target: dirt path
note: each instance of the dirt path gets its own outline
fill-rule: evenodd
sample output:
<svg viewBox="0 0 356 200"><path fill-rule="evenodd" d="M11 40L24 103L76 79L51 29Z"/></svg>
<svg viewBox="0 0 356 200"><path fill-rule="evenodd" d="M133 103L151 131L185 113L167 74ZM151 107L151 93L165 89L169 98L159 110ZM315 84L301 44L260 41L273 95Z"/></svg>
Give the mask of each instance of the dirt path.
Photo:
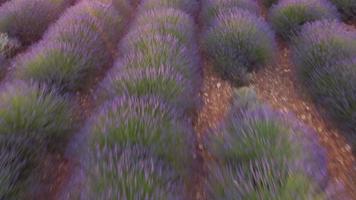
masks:
<svg viewBox="0 0 356 200"><path fill-rule="evenodd" d="M327 149L328 163L328 167L331 178L336 182L340 182L344 183L348 192L356 197L356 187L355 183L356 177L355 160L351 152L351 148L335 127L323 117L319 110L310 99L306 93L305 89L301 87L300 82L296 79L295 68L289 59L290 51L287 45L279 42L278 58L275 64L267 66L254 74L252 84L255 88L260 98L282 112L293 112L300 120L304 122L316 131L319 137L320 142Z"/></svg>

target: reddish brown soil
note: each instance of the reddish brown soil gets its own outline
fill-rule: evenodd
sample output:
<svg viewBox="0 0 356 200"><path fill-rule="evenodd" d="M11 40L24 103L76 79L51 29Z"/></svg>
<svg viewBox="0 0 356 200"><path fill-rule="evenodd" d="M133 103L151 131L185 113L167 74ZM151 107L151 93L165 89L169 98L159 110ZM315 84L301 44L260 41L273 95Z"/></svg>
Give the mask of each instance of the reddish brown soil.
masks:
<svg viewBox="0 0 356 200"><path fill-rule="evenodd" d="M204 186L203 186L205 174L204 163L207 159L209 159L204 148L202 143L202 139L208 130L213 128L217 126L224 118L230 107L230 103L232 95L232 88L229 82L222 80L218 74L214 72L211 65L208 61L204 61L203 66L203 85L200 94L199 94L203 104L201 108L198 112L195 124L195 132L196 130L198 145L197 143L198 153L202 158L202 161L200 171L198 172L201 176L199 178L195 196L195 200L202 200L206 199L206 195L204 193Z"/></svg>
<svg viewBox="0 0 356 200"><path fill-rule="evenodd" d="M296 78L295 69L289 58L290 52L287 45L280 43L279 46L278 57L275 64L267 66L254 74L252 84L255 88L260 98L267 102L277 109L283 112L294 112L299 119L307 124L317 132L321 143L327 149L328 167L330 175L335 182L341 182L345 185L348 192L356 197L356 187L355 183L356 179L355 160L351 152L351 148L346 142L339 131L333 126L331 122L325 119L319 108L316 107L305 92L305 88L301 88L300 82Z"/></svg>

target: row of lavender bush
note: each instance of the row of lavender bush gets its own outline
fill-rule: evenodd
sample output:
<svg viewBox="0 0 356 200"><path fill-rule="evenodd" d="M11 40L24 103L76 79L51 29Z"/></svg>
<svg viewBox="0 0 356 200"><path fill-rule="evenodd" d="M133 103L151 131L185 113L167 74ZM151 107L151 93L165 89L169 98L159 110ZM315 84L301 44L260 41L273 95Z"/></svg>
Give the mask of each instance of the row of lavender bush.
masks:
<svg viewBox="0 0 356 200"><path fill-rule="evenodd" d="M232 107L228 115L218 128L211 131L205 144L212 159L207 163L208 169L208 176L205 183L208 199L322 199L327 195L323 192L328 181L325 152L318 143L315 133L303 126L298 124L297 120L289 116L283 115L257 101L253 90L244 88L235 92ZM209 57L213 61L213 65L226 76L228 74L230 79L245 78L247 73L258 66L262 66L272 60L275 49L274 35L264 20L256 16L258 9L255 1L231 0L208 0L203 8L202 18L208 24L203 43Z"/></svg>
<svg viewBox="0 0 356 200"><path fill-rule="evenodd" d="M1 35L0 46L2 46L0 53L10 57L20 46L20 45L27 46L40 39L48 26L56 20L66 8L70 6L73 2L73 0L11 0L0 6L0 31Z"/></svg>
<svg viewBox="0 0 356 200"><path fill-rule="evenodd" d="M299 33L301 26L307 22L325 19L338 19L339 15L335 6L331 4L328 0L280 0L279 2L273 5L269 11L269 15L268 17L275 31L281 36L285 39L290 39Z"/></svg>
<svg viewBox="0 0 356 200"><path fill-rule="evenodd" d="M273 33L268 25L262 18L257 16L258 11L258 7L255 1L251 0L231 0L227 1L217 0L208 0L203 4L202 19L206 25L206 30L203 37L203 45L207 55L213 63L214 67L222 76L239 84L245 84L249 79L249 73L254 70L271 62L273 59L276 46Z"/></svg>
<svg viewBox="0 0 356 200"><path fill-rule="evenodd" d="M297 67L298 75L316 102L322 106L347 132L352 144L355 145L356 119L356 104L355 89L356 83L355 79L356 33L352 28L345 25L340 22L336 7L326 0L281 0L270 8L269 18L276 31L283 37L291 41L293 48L293 60Z"/></svg>
<svg viewBox="0 0 356 200"><path fill-rule="evenodd" d="M318 144L318 140L315 133L303 126L299 124L297 119L275 111L257 100L256 95L252 89L248 88L242 88L234 92L232 108L226 118L218 128L212 130L205 144L209 152L214 159L208 163L208 177L205 183L208 199L297 199L309 200L310 199L324 199L326 194L323 191L327 184L328 180L326 162L326 153L322 147Z"/></svg>
<svg viewBox="0 0 356 200"><path fill-rule="evenodd" d="M123 18L111 5L92 1L82 1L76 5L68 9L60 19L50 27L41 41L23 54L15 58L14 65L16 73L16 79L20 78L25 79L10 82L0 90L0 133L1 137L0 192L0 199L26 199L25 195L30 192L38 181L39 177L36 173L39 167L41 155L48 151L60 152L66 145L66 141L75 128L75 107L71 100L70 95L63 92L80 88L94 69L98 69L109 62L113 57L110 44L118 41L124 22Z"/></svg>
<svg viewBox="0 0 356 200"><path fill-rule="evenodd" d="M81 199L148 199L152 200L179 199L184 199L186 194L186 182L189 176L192 159L194 139L191 121L187 119L197 103L196 92L199 87L200 77L194 36L195 28L193 18L187 13L193 13L197 5L195 1L189 0L143 0L137 9L138 15L132 23L130 30L118 47L122 55L97 89L98 102L103 104L89 122L86 130L90 136L89 143L88 155L84 162L86 177L84 181L84 189L79 195Z"/></svg>
<svg viewBox="0 0 356 200"><path fill-rule="evenodd" d="M73 3L73 0L13 0L9 1L0 1L0 73L0 79L2 79L5 72L5 66L8 65L7 59L13 57L21 48L29 45L39 40L49 25L55 21L65 9Z"/></svg>
<svg viewBox="0 0 356 200"><path fill-rule="evenodd" d="M296 1L292 0L292 1L286 0L288 1L282 0L263 0L263 3L266 7L275 6L278 4L283 4L278 6L276 11L275 9L276 14L281 12L290 13L285 20L289 20L292 16L293 21L298 20L309 19L317 17L317 18L329 16L331 15L326 15L326 11L330 11L330 3L334 4L344 20L356 20L356 1L352 0L336 0L314 1L315 0L307 1ZM300 15L300 18L296 17Z"/></svg>
<svg viewBox="0 0 356 200"><path fill-rule="evenodd" d="M323 20L305 24L302 28L300 35L293 40L293 60L297 68L298 77L314 99L340 126L344 131L346 136L355 149L356 145L356 52L356 31L350 27L338 21L327 20Z"/></svg>

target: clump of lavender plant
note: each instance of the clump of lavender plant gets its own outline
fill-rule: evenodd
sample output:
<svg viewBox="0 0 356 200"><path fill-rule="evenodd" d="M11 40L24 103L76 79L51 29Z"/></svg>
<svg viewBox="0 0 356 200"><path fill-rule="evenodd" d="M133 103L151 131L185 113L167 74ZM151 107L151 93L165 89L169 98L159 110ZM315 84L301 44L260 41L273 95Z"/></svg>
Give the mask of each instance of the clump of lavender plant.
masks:
<svg viewBox="0 0 356 200"><path fill-rule="evenodd" d="M129 40L122 43L122 49L127 49L128 54L125 57L123 61L123 68L151 67L170 66L174 68L181 73L189 80L197 80L198 67L196 58L194 54L192 56L192 51L188 48L182 44L175 38L170 36L152 35L149 37L139 37L139 34L138 37L132 40Z"/></svg>
<svg viewBox="0 0 356 200"><path fill-rule="evenodd" d="M201 17L204 22L208 24L221 13L223 13L233 8L239 8L247 10L253 13L257 14L259 13L259 9L256 1L254 0L207 0L203 5Z"/></svg>
<svg viewBox="0 0 356 200"><path fill-rule="evenodd" d="M192 83L171 67L166 66L162 66L158 68L144 68L120 70L116 69L110 72L107 78L102 85L101 90L105 92L100 96L104 96L112 98L116 96L120 96L124 94L135 96L140 96L153 95L158 96L175 106L177 108L185 111L195 109L196 100L194 92L191 85Z"/></svg>
<svg viewBox="0 0 356 200"><path fill-rule="evenodd" d="M355 40L356 36L355 32L350 30L346 25L336 21L322 20L323 21L318 21L304 25L299 36L293 40L293 60L298 68L301 78L306 82L311 73L317 69L318 70L327 65L334 65L339 62L349 58L354 58L356 50Z"/></svg>
<svg viewBox="0 0 356 200"><path fill-rule="evenodd" d="M157 157L149 151L139 146L128 146L124 148L115 145L111 146L97 147L91 151L91 155L89 158L87 173L88 176L85 182L85 190L81 195L82 199L153 199L157 200L174 199L183 199L184 185L181 177L165 162Z"/></svg>
<svg viewBox="0 0 356 200"><path fill-rule="evenodd" d="M194 14L194 13L197 9L198 4L196 0L144 0L141 4L140 8L138 9L142 10L146 10L158 8L172 8L179 9L185 12L192 14Z"/></svg>
<svg viewBox="0 0 356 200"><path fill-rule="evenodd" d="M56 20L60 15L72 2L72 0L15 0L4 3L0 8L0 32L8 34L11 38L15 38L19 40L23 45L28 45L40 39L42 35L50 24Z"/></svg>
<svg viewBox="0 0 356 200"><path fill-rule="evenodd" d="M280 35L286 39L288 39L299 33L301 27L304 23L318 20L327 19L338 19L338 13L335 7L331 3L326 0L282 0L276 4L271 7L269 14L269 19L274 29Z"/></svg>
<svg viewBox="0 0 356 200"><path fill-rule="evenodd" d="M240 9L235 9L225 13L220 13L207 32L204 37L204 48L214 65L215 69L225 77L237 83L245 83L248 79L247 74L254 69L258 68L268 63L273 59L275 47L274 35L267 23L264 22L262 18L257 17L248 11Z"/></svg>
<svg viewBox="0 0 356 200"><path fill-rule="evenodd" d="M356 2L353 0L330 0L338 9L342 15L345 20L351 19L356 19Z"/></svg>
<svg viewBox="0 0 356 200"><path fill-rule="evenodd" d="M180 27L186 27L182 29L193 31L194 23L191 17L186 13L180 10L172 8L168 8L166 9L152 9L145 12L139 15L135 21L135 26L142 26L148 24L153 24L151 23L163 25L169 24Z"/></svg>
<svg viewBox="0 0 356 200"><path fill-rule="evenodd" d="M90 2L84 1L69 9L66 14L46 33L42 42L23 55L18 57L15 63L18 77L25 80L35 80L40 82L44 82L49 85L54 86L64 91L72 91L84 88L91 75L102 67L111 63L113 58L112 49L111 45L117 41L122 30L121 26L123 22L122 18L111 6L104 4L102 5L97 2Z"/></svg>
<svg viewBox="0 0 356 200"><path fill-rule="evenodd" d="M210 153L217 160L208 163L209 175L206 184L209 199L230 199L234 197L241 199L289 199L292 197L297 197L301 199L320 198L323 196L322 188L324 188L327 181L326 157L325 152L320 146L314 134L308 129L295 123L295 120L285 116L272 110L255 99L254 92L245 89L235 93L234 101L232 109L225 121L218 128L213 130L207 141L206 145Z"/></svg>
<svg viewBox="0 0 356 200"><path fill-rule="evenodd" d="M181 116L179 112L175 111L175 108L168 105L158 98L154 97L136 97L122 96L110 101L103 106L99 112L93 119L89 128L90 135L93 137L92 141L102 146L108 145L109 147L113 145L123 146L130 145L139 145L151 150L159 157L171 164L177 169L183 172L186 168L188 163L190 163L190 158L192 145L192 127L184 121L180 120Z"/></svg>
<svg viewBox="0 0 356 200"><path fill-rule="evenodd" d="M32 137L37 137L52 141L56 141L65 139L71 131L73 127L73 112L72 108L69 104L67 98L61 96L56 91L44 86L33 83L27 83L19 81L13 83L5 86L0 93L0 135L15 132L25 133Z"/></svg>
<svg viewBox="0 0 356 200"><path fill-rule="evenodd" d="M137 28L127 35L126 40L134 41L139 34L139 37L147 38L151 37L155 35L169 36L177 39L179 43L183 44L186 46L192 46L192 42L194 39L194 35L192 30L194 30L193 25L191 24L192 26L178 24L176 25L168 23L151 23L146 25L137 27Z"/></svg>

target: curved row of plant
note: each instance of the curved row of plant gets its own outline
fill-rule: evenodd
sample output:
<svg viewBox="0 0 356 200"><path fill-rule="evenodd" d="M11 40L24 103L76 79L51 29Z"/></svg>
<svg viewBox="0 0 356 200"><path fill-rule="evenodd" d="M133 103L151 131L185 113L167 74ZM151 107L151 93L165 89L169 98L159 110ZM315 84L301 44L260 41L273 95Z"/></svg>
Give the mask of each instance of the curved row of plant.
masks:
<svg viewBox="0 0 356 200"><path fill-rule="evenodd" d="M138 7L138 16L134 21L129 32L120 44L119 49L123 55L116 62L114 67L100 85L98 92L98 102L103 104L89 122L86 131L90 135L89 143L88 156L84 161L85 172L84 189L79 195L81 199L150 199L154 200L179 199L186 199L186 184L190 176L194 143L193 129L190 119L190 113L195 107L197 103L197 92L201 78L198 66L194 33L195 29L193 18L189 14L196 3L190 0L144 0Z"/></svg>
<svg viewBox="0 0 356 200"><path fill-rule="evenodd" d="M124 25L124 18L109 4L105 4L92 1L83 1L68 9L60 19L50 27L41 41L23 54L15 58L14 64L16 80L9 83L0 90L0 150L1 154L0 169L0 199L25 199L25 196L37 189L41 160L47 152L60 152L65 149L67 139L75 129L75 112L81 112L76 110L70 94L65 92L76 90L84 86L88 77L92 75L95 70L99 70L113 59L111 44L117 42Z"/></svg>
<svg viewBox="0 0 356 200"><path fill-rule="evenodd" d="M323 20L310 23L304 25L299 36L294 39L292 48L293 50L293 61L297 68L298 77L318 105L326 111L328 115L336 121L344 131L347 138L351 145L355 148L356 142L356 50L356 31L348 26L337 21L327 20Z"/></svg>
<svg viewBox="0 0 356 200"><path fill-rule="evenodd" d="M8 64L7 59L11 58L23 47L27 46L39 40L49 25L59 18L60 14L73 3L73 0L35 0L31 1L27 0L13 0L9 1L0 1L1 6L0 9L0 80L4 74L5 66Z"/></svg>
<svg viewBox="0 0 356 200"><path fill-rule="evenodd" d="M290 116L283 115L258 101L253 90L245 88L235 91L232 108L226 118L218 128L212 130L208 136L205 144L211 159L207 162L208 176L205 182L205 187L208 199L322 199L327 196L325 190L328 180L326 165L326 156L324 151L318 143L315 133L297 123L299 122ZM204 36L203 44L208 56L216 69L231 80L244 80L249 72L272 61L275 48L274 34L264 20L256 16L258 12L256 3L252 1L230 0L225 1L217 0L209 0L203 7L202 18L207 24L207 30Z"/></svg>
<svg viewBox="0 0 356 200"><path fill-rule="evenodd" d="M268 17L271 24L275 31L281 36L285 39L290 40L299 33L302 26L305 23L324 19L335 20L339 19L339 15L335 6L327 0L280 0L270 8Z"/></svg>
<svg viewBox="0 0 356 200"><path fill-rule="evenodd" d="M355 79L356 75L355 59L356 55L356 31L339 21L336 9L331 3L325 0L314 0L310 1L298 0L281 0L270 9L270 20L273 26L280 35L290 40L293 48L293 61L297 68L299 80L304 84L316 102L327 111L329 115L337 121L345 130L352 144L356 144L356 104L355 89L356 83Z"/></svg>

